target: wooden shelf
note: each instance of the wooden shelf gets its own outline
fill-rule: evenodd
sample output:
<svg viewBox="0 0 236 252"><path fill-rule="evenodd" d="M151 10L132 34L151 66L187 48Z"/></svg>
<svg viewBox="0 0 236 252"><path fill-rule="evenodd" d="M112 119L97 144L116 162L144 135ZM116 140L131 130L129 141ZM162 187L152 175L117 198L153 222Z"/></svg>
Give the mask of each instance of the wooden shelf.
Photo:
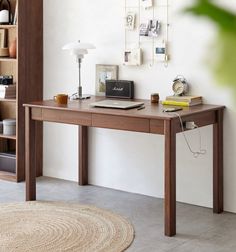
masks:
<svg viewBox="0 0 236 252"><path fill-rule="evenodd" d="M0 102L16 102L16 98L6 99L8 98L0 98Z"/></svg>
<svg viewBox="0 0 236 252"><path fill-rule="evenodd" d="M7 167L0 167L0 179L11 180L9 181L22 182L25 178L25 111L22 105L28 101L35 101L43 99L43 15L43 0L31 1L33 0L9 0L13 13L13 17L16 9L16 4L18 4L18 13L17 24L1 25L0 23L0 29L6 29L7 33L7 38L6 45L9 47L16 38L17 42L17 50L18 54L16 58L4 57L0 57L0 75L13 75L13 83L17 83L17 91L16 98L6 99L0 98L0 114L2 119L9 118L16 118L16 136L7 136L0 133L0 152L8 152L15 151L16 155L16 162L15 169L8 170L12 172L3 172L3 170L7 170ZM43 132L43 127L42 123L37 123L37 147L40 157L42 154L42 141L41 137ZM30 71L25 71L26 69L30 69ZM27 42L27 46L25 46L26 40Z"/></svg>
<svg viewBox="0 0 236 252"><path fill-rule="evenodd" d="M7 139L16 140L16 136L10 135L6 135L0 134L0 138Z"/></svg>
<svg viewBox="0 0 236 252"><path fill-rule="evenodd" d="M0 28L3 29L10 29L15 28L18 26L16 25L0 25Z"/></svg>
<svg viewBox="0 0 236 252"><path fill-rule="evenodd" d="M0 61L3 62L17 62L17 59L15 58L4 57L0 57Z"/></svg>
<svg viewBox="0 0 236 252"><path fill-rule="evenodd" d="M17 180L17 178L16 173L7 172L3 171L0 171L0 179L10 181L16 182Z"/></svg>

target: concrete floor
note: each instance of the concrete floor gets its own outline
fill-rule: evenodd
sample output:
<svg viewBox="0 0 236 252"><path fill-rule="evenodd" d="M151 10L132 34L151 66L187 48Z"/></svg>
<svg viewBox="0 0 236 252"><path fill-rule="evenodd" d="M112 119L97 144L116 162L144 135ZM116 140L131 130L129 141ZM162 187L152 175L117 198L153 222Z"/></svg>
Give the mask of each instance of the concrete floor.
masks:
<svg viewBox="0 0 236 252"><path fill-rule="evenodd" d="M135 239L131 247L126 251L131 252L212 252L232 252L236 251L236 215L228 213L217 215L212 213L213 210L179 203L177 205L177 230L178 234L174 237L168 238L163 235L163 200L145 196L134 194L93 186L79 187L76 183L48 178L39 178L37 186L38 193L36 199L47 201L63 201L94 205L98 207L109 209L126 217L131 221L134 227L136 235ZM24 201L25 188L24 183L17 184L3 181L0 181L0 203Z"/></svg>

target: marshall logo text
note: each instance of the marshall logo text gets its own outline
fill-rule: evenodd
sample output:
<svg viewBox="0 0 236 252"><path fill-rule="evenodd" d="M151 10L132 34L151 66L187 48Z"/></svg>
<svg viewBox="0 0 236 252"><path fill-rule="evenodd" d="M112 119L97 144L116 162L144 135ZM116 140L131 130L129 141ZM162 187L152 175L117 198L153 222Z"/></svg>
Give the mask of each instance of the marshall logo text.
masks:
<svg viewBox="0 0 236 252"><path fill-rule="evenodd" d="M124 89L125 88L121 88L115 87L111 90L116 91L122 92Z"/></svg>

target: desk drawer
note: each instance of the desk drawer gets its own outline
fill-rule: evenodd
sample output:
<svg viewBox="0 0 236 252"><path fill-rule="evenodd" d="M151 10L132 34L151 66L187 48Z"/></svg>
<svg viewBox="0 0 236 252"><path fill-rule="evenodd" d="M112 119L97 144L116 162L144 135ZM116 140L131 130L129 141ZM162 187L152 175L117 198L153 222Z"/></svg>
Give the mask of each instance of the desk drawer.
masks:
<svg viewBox="0 0 236 252"><path fill-rule="evenodd" d="M159 134L164 134L164 120L157 120L153 119L151 120L150 121L150 133Z"/></svg>
<svg viewBox="0 0 236 252"><path fill-rule="evenodd" d="M107 128L113 129L124 130L140 132L144 132L149 133L149 121L148 119L138 118L132 118L120 116L104 115L93 114L92 117L92 127Z"/></svg>
<svg viewBox="0 0 236 252"><path fill-rule="evenodd" d="M42 109L40 108L33 108L35 107L31 108L31 116L33 120L40 120L41 122L42 118Z"/></svg>
<svg viewBox="0 0 236 252"><path fill-rule="evenodd" d="M91 114L84 113L73 111L53 110L47 109L43 109L42 112L42 120L45 121L63 123L72 124L86 126L91 126Z"/></svg>

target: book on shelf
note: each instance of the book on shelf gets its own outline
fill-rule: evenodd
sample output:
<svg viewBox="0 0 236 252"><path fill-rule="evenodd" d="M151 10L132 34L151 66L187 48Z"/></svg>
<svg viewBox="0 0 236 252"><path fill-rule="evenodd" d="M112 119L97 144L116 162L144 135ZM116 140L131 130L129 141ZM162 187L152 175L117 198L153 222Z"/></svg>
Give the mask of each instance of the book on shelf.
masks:
<svg viewBox="0 0 236 252"><path fill-rule="evenodd" d="M3 98L8 99L12 99L16 98L16 85L14 84L12 85L0 85L0 98L5 99Z"/></svg>

